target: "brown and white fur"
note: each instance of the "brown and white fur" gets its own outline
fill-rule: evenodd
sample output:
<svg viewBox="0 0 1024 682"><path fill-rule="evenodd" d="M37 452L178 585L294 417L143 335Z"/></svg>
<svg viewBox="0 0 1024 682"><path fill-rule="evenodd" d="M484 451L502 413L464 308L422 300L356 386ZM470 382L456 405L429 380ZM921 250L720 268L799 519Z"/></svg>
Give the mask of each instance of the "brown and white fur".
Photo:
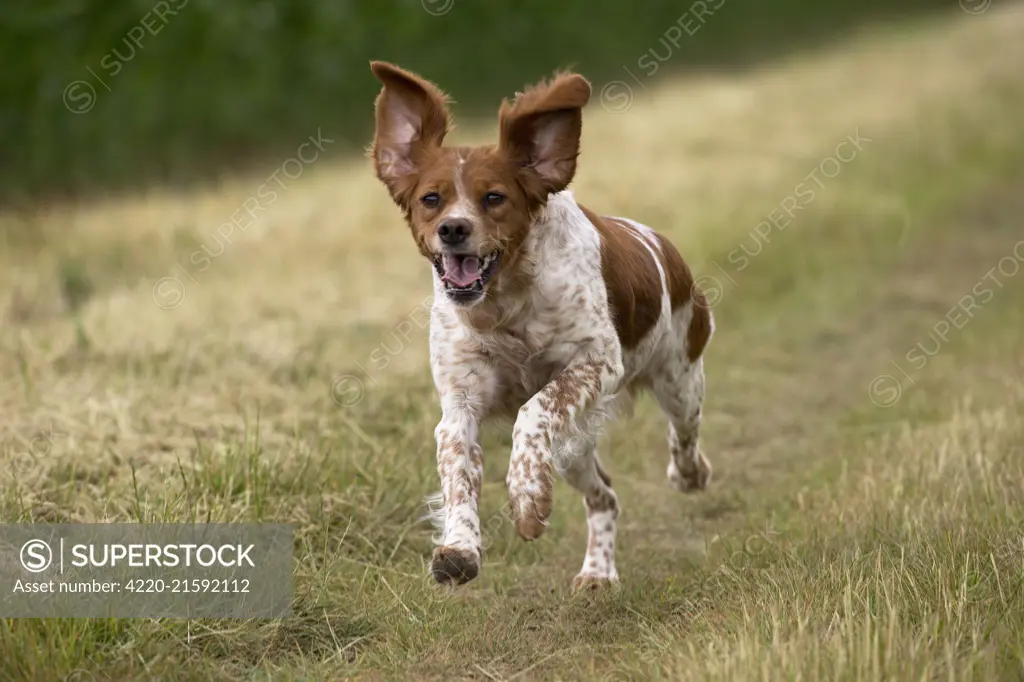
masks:
<svg viewBox="0 0 1024 682"><path fill-rule="evenodd" d="M446 97L436 86L391 64L373 61L371 71L384 85L376 101L376 135L370 151L378 176L402 211L422 254L434 265L434 298L430 331L431 366L443 413L435 431L440 482L440 538L430 567L438 582L460 584L477 576L482 560L481 526L478 510L484 462L479 440L481 423L493 416L514 416L513 444L506 482L517 534L529 541L543 534L552 506L553 469L583 494L590 533L585 558L573 588L597 586L619 580L613 558L619 503L594 449L602 424L640 389L650 389L669 419L669 480L680 491L706 488L712 469L697 445L705 383L701 357L713 329L711 313L686 264L667 238L629 219L598 216L578 203L567 187L575 174L584 107L591 95L590 83L578 74L562 73L502 103L499 113L499 142L496 146L442 147L450 122Z"/></svg>

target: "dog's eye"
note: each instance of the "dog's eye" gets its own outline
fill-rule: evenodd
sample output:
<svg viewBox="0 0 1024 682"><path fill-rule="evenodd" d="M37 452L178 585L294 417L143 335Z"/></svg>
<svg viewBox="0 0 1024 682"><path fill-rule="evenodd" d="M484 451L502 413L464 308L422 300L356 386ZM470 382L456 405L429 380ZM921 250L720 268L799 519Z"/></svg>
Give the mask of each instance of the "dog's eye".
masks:
<svg viewBox="0 0 1024 682"><path fill-rule="evenodd" d="M489 192L484 197L484 201L487 206L495 207L501 205L504 201L506 197L502 194L497 192Z"/></svg>
<svg viewBox="0 0 1024 682"><path fill-rule="evenodd" d="M440 196L435 192L430 192L421 197L421 202L425 207L430 208L435 208L439 206L440 202Z"/></svg>

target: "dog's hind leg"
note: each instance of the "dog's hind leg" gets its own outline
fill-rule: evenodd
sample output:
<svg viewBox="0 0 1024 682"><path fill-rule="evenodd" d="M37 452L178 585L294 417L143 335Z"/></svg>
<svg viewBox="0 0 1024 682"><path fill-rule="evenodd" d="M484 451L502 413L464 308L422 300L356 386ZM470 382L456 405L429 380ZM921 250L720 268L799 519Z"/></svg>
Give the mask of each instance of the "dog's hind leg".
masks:
<svg viewBox="0 0 1024 682"><path fill-rule="evenodd" d="M611 479L601 466L597 457L595 444L588 439L573 439L573 443L560 451L555 458L555 468L567 482L582 493L587 514L588 532L587 549L582 568L573 581L573 590L592 589L619 582L614 559L617 518L619 513L617 497L611 487Z"/></svg>
<svg viewBox="0 0 1024 682"><path fill-rule="evenodd" d="M702 358L697 358L695 362L690 362L685 358L681 357L666 367L652 383L652 391L663 411L669 419L668 438L670 457L667 472L669 480L676 489L686 492L705 489L710 482L712 470L710 463L700 450L699 439L705 385Z"/></svg>

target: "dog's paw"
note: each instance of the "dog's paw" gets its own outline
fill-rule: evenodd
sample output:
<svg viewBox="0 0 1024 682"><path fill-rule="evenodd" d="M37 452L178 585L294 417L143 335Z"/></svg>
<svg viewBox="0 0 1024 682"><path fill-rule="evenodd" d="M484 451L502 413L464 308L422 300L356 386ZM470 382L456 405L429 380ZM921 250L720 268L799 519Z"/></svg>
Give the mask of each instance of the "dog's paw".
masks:
<svg viewBox="0 0 1024 682"><path fill-rule="evenodd" d="M619 581L617 576L612 576L580 573L573 579L572 588L573 594L602 591L619 586Z"/></svg>
<svg viewBox="0 0 1024 682"><path fill-rule="evenodd" d="M437 582L442 584L461 585L473 579L479 574L480 562L478 555L470 551L451 547L437 547L434 551L431 563L431 574Z"/></svg>
<svg viewBox="0 0 1024 682"><path fill-rule="evenodd" d="M696 461L690 464L684 469L679 469L674 459L670 459L667 475L672 486L678 491L687 493L705 490L710 484L712 473L712 468L710 462L702 453L698 452Z"/></svg>

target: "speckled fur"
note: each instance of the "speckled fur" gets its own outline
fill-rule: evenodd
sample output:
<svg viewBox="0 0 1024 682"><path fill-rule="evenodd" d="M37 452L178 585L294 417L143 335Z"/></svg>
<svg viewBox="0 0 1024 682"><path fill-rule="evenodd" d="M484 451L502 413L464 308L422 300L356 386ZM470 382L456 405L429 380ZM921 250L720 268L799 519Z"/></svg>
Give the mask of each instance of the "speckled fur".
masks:
<svg viewBox="0 0 1024 682"><path fill-rule="evenodd" d="M604 424L641 389L650 389L669 418L669 480L680 490L702 489L709 483L711 468L697 446L704 386L701 354L712 329L710 314L678 254L649 228L624 218L602 219L582 208L566 187L574 174L580 129L579 111L590 96L589 84L578 75L562 74L501 105L501 141L496 148L441 148L440 140L448 128L443 96L433 85L395 67L376 64L373 70L386 86L378 102L378 131L373 152L379 175L402 208L422 251L428 258L446 247L435 239L436 225L454 215L471 218L473 234L467 245L475 254L501 243L505 249L498 277L488 283L480 300L469 305L451 298L435 268L429 359L443 414L435 432L441 492L433 507L440 535L431 568L438 581L458 583L474 578L483 563L479 501L484 465L478 434L483 421L500 415L514 418L512 450L506 480L513 519L519 536L529 541L543 534L552 506L552 476L555 471L583 494L589 531L586 555L573 587L588 588L618 581L614 552L619 505L609 477L598 461L595 444ZM618 248L638 249L638 260L656 266L643 292L621 291L625 278L602 266L602 249L611 234ZM490 215L474 194L497 184L510 194L506 211ZM620 315L609 299L661 301L655 315ZM418 193L444 191L440 207L428 213L410 203ZM645 326L624 329L622 319L642 319ZM431 121L436 129L416 131ZM517 161L503 165L502 154Z"/></svg>

